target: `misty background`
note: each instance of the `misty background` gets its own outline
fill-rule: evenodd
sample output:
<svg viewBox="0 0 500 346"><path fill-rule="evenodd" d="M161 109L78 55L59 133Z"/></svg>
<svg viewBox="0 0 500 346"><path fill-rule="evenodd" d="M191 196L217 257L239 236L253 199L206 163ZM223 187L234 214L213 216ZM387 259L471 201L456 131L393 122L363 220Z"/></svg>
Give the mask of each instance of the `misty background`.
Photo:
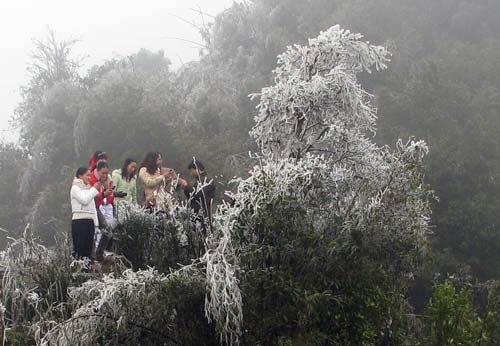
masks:
<svg viewBox="0 0 500 346"><path fill-rule="evenodd" d="M373 95L378 112L376 143L395 149L398 138L425 140L430 152L424 161L425 181L438 197L432 201L432 233L428 238L428 250L403 300L420 315L438 280L452 274L459 284L472 283L476 292L486 287L495 287L493 315L489 316L495 336L488 345L499 345L500 329L500 147L500 0L295 0L199 1L131 1L46 2L24 1L0 4L0 96L0 229L0 244L3 249L11 237L20 236L28 223L33 234L48 248L69 232L71 215L69 187L76 168L88 163L89 155L98 149L108 152L112 169L119 168L127 156L141 162L148 151L162 151L166 165L176 169L183 177L188 176L187 164L194 156L205 164L211 177L215 177L219 201L233 176L246 177L254 161L247 156L257 146L248 134L254 124L256 101L247 97L272 84L278 55L292 44L307 44L308 39L337 24L350 31L362 33L370 43L385 46L392 54L387 70L359 74L362 87ZM362 273L346 255L345 292L372 292L373 267ZM362 298L338 313L349 321L357 321L351 308L361 300L367 316L379 323L373 305L390 312L396 305L374 304L369 293L366 304ZM269 319L269 331L278 325L288 332L288 321L303 320L276 312L278 322ZM465 304L470 317L487 311L480 302L473 306ZM305 294L304 311L323 306ZM258 332L263 320L257 314L250 319ZM390 269L407 278L396 262ZM449 285L450 302L458 291ZM376 294L390 291L379 285ZM360 267L377 263L367 259ZM366 336L362 320L359 335ZM280 231L281 224L267 220ZM376 275L385 283L385 272ZM339 329L351 331L349 323ZM274 296L268 296L269 302L277 302ZM256 284L256 292L266 291ZM269 334L262 328L263 340Z"/></svg>
<svg viewBox="0 0 500 346"><path fill-rule="evenodd" d="M394 146L397 139L412 136L426 141L431 149L426 164L426 179L439 198L433 207L435 259L444 271L464 267L485 278L500 276L500 166L499 137L500 123L500 4L496 1L435 0L411 1L334 1L256 0L247 2L212 1L201 4L195 1L130 3L116 1L90 2L76 6L63 1L2 3L1 33L2 37L0 122L4 136L9 131L8 120L14 121L19 140L15 146L7 144L2 147L2 171L0 227L19 233L29 221L49 241L56 233L65 231L69 212L65 189L75 167L86 162L94 150L110 152L112 167L119 167L126 156L134 156L139 162L148 150L164 150L167 162L181 172L190 157L195 156L206 162L214 175L223 175L228 178L246 171L248 151L255 147L248 135L255 113L255 104L248 97L270 82L277 55L289 45L306 43L308 38L337 23L355 32L362 32L368 41L387 46L393 56L387 72L362 75L364 87L374 94L379 116L377 142ZM31 54L41 49L32 39L48 43L51 29L54 34L53 40L66 43L68 49L60 61L62 75L46 75L43 70L32 69L39 62Z"/></svg>
<svg viewBox="0 0 500 346"><path fill-rule="evenodd" d="M433 203L431 246L433 250L426 281L436 273L463 272L485 280L500 277L500 9L497 0L383 0L379 1L357 0L256 0L244 2L219 1L145 2L94 1L82 3L26 1L2 5L1 92L0 116L4 135L10 118L20 135L16 145L5 143L0 148L0 227L19 235L27 222L47 245L53 244L54 237L68 231L70 214L68 188L75 168L88 162L89 155L96 150L104 150L110 154L112 168L118 168L127 155L142 160L148 150L162 150L167 163L186 176L185 165L194 156L200 159L221 184L235 175L244 174L250 165L246 154L256 146L247 134L253 125L256 103L247 97L270 83L278 54L294 43L305 44L307 39L336 24L364 35L370 42L388 47L392 55L387 72L361 75L363 86L374 95L379 117L376 142L394 147L397 139L412 136L428 142L430 154L426 161L426 180L439 199ZM63 43L59 61L54 63L34 58L29 52L40 52L56 42ZM182 20L194 21L195 27ZM165 37L176 37L194 43ZM54 31L51 37L47 25Z"/></svg>
<svg viewBox="0 0 500 346"><path fill-rule="evenodd" d="M80 43L74 48L74 54L85 59L82 71L95 64L99 64L114 56L126 56L144 48L154 51L163 50L170 60L173 68L179 68L182 64L198 59L201 39L198 30L191 24L202 25L204 21L211 21L216 14L221 12L232 4L233 0L217 0L200 2L195 0L171 1L149 0L145 2L112 0L108 1L92 0L80 3L75 3L59 0L42 1L22 0L18 1L5 1L0 4L0 38L2 42L0 49L0 92L2 99L0 106L0 141L17 141L15 130L8 124L20 99L19 88L30 79L26 69L30 59L30 54L33 49L33 39L41 39L46 35L48 28L52 29L60 39L79 39Z"/></svg>

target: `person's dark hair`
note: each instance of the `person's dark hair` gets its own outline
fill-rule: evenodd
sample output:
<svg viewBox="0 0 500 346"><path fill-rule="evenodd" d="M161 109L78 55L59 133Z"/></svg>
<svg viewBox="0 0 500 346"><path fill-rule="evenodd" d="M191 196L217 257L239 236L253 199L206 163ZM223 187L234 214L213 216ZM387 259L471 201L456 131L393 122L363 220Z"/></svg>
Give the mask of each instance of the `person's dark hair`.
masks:
<svg viewBox="0 0 500 346"><path fill-rule="evenodd" d="M127 158L124 162L124 163L121 169L121 174L122 178L127 180L128 181L129 181L134 178L135 174L135 172L133 173L129 176L128 171L128 166L132 163L136 163L136 160L135 160L131 158Z"/></svg>
<svg viewBox="0 0 500 346"><path fill-rule="evenodd" d="M109 166L107 162L103 161L102 161L97 164L96 169L99 171L104 168L109 168Z"/></svg>
<svg viewBox="0 0 500 346"><path fill-rule="evenodd" d="M188 166L188 170L192 169L196 169L204 171L205 169L205 168L202 162L198 160L193 159L189 164Z"/></svg>
<svg viewBox="0 0 500 346"><path fill-rule="evenodd" d="M97 161L101 159L106 159L107 161L107 153L103 151L96 151L93 156L95 161Z"/></svg>
<svg viewBox="0 0 500 346"><path fill-rule="evenodd" d="M157 159L159 156L163 157L163 155L159 152L148 152L145 158L141 164L141 168L146 167L147 172L150 174L154 174L156 173L158 168L159 168L156 163Z"/></svg>
<svg viewBox="0 0 500 346"><path fill-rule="evenodd" d="M96 151L90 156L89 161L89 169L93 171L96 167L96 162L103 159L107 161L108 159L107 155L105 152L101 151Z"/></svg>
<svg viewBox="0 0 500 346"><path fill-rule="evenodd" d="M87 169L89 168L81 166L83 167L79 167L76 172L75 176L76 178L80 178L82 175L87 174L85 173L89 170Z"/></svg>

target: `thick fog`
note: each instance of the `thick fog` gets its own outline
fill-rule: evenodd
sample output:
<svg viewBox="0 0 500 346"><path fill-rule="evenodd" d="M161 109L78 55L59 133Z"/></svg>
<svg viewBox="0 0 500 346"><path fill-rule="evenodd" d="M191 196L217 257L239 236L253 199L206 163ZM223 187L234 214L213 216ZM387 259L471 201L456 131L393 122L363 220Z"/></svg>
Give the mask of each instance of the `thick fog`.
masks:
<svg viewBox="0 0 500 346"><path fill-rule="evenodd" d="M444 346L499 346L500 337L500 0L323 0L173 1L13 1L0 3L0 279L0 334L9 345L131 345ZM10 118L17 134L7 126Z"/></svg>
<svg viewBox="0 0 500 346"><path fill-rule="evenodd" d="M29 0L1 1L0 6L0 39L2 43L0 50L0 93L2 100L0 107L0 140L13 140L17 138L12 132L12 128L7 125L20 99L18 88L29 80L26 69L33 47L32 40L45 38L48 28L54 30L58 38L63 39L75 38L82 40L75 48L75 53L85 58L84 62L86 67L101 63L115 55L126 56L144 48L154 51L164 50L166 55L171 61L174 68L198 58L199 52L200 35L196 28L187 22L199 25L212 20L214 16L232 4L233 0L222 0L200 1L195 0L177 1L148 0L143 2L133 1L124 2L119 0L101 1L93 0L77 3L59 0L40 1Z"/></svg>

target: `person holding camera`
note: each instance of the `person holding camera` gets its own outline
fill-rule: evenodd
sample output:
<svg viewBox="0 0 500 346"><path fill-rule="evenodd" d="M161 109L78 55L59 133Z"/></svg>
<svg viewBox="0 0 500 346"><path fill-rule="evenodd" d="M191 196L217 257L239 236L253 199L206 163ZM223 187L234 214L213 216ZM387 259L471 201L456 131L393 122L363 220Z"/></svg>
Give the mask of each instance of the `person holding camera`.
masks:
<svg viewBox="0 0 500 346"><path fill-rule="evenodd" d="M117 169L112 172L112 179L115 184L114 196L117 202L123 201L137 203L137 191L136 193L137 186L136 182L137 180L136 175L137 163L135 159L127 158L124 162L121 169Z"/></svg>
<svg viewBox="0 0 500 346"><path fill-rule="evenodd" d="M108 163L106 161L102 161L97 164L93 174L91 175L90 180L90 184L93 185L96 183L100 183L100 187L99 192L95 199L96 208L99 209L103 205L113 205L115 196L114 197L114 192L115 186L113 181L109 175L110 171Z"/></svg>
<svg viewBox="0 0 500 346"><path fill-rule="evenodd" d="M141 165L139 172L139 180L142 184L144 189L144 205L149 208L152 208L156 206L156 198L159 192L163 189L164 192L171 192L173 181L178 181L181 186L183 186L188 183L182 179L178 179L177 175L173 169L169 168L163 167L163 155L158 152L149 152Z"/></svg>
<svg viewBox="0 0 500 346"><path fill-rule="evenodd" d="M91 171L84 167L80 167L76 172L71 188L70 193L72 213L72 225L71 230L73 245L73 256L77 259L91 259L94 239L95 225L98 225L98 220L94 199L98 194L100 187L99 183L90 184Z"/></svg>

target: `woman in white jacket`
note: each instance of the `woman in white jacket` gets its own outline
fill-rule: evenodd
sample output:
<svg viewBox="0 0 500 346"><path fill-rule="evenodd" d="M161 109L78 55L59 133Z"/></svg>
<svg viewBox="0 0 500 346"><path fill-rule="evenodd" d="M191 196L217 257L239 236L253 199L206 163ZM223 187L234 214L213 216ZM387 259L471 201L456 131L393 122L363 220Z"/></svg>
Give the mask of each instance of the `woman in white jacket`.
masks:
<svg viewBox="0 0 500 346"><path fill-rule="evenodd" d="M92 186L89 185L91 172L85 167L81 167L76 171L76 176L73 181L70 194L71 198L72 216L72 229L73 251L73 256L78 259L86 258L90 259L91 256L94 238L95 225L98 225L97 214L94 199L98 194L99 182Z"/></svg>

